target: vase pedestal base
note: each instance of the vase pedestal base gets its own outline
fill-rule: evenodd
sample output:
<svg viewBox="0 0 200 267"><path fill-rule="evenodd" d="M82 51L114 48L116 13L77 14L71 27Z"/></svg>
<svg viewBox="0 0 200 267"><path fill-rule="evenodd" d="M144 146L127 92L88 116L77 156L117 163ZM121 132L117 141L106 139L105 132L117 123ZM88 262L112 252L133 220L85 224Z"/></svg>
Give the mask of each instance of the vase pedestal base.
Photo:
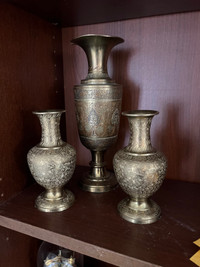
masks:
<svg viewBox="0 0 200 267"><path fill-rule="evenodd" d="M94 177L92 176L88 173L85 174L81 180L80 183L81 188L85 191L96 193L99 193L108 192L115 188L118 184L116 179L114 173L108 172L107 173L105 177Z"/></svg>
<svg viewBox="0 0 200 267"><path fill-rule="evenodd" d="M63 190L60 197L54 198L50 198L46 197L46 192L41 193L37 198L35 202L35 205L38 210L45 212L59 212L67 209L73 205L75 199L73 194L71 191L64 189L66 190Z"/></svg>
<svg viewBox="0 0 200 267"><path fill-rule="evenodd" d="M124 198L118 205L118 210L122 218L130 222L137 224L149 224L154 222L158 220L160 216L161 213L160 208L154 201L149 199L147 200L130 200L130 198Z"/></svg>

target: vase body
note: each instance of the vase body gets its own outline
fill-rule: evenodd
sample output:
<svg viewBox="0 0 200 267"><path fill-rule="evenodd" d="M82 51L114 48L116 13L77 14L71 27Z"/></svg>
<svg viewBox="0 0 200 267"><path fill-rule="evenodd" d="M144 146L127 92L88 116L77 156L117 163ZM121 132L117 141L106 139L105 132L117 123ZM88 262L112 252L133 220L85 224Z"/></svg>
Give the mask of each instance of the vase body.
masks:
<svg viewBox="0 0 200 267"><path fill-rule="evenodd" d="M27 159L30 170L36 182L46 189L36 200L35 204L38 209L42 211L49 212L61 211L67 209L72 205L74 201L74 197L73 193L68 190L62 188L70 179L74 171L76 162L76 152L72 146L62 141L60 133L60 118L64 110L50 110L48 111L37 111L32 113L37 115L40 121L42 132L41 142L30 150L27 155Z"/></svg>
<svg viewBox="0 0 200 267"><path fill-rule="evenodd" d="M92 157L90 172L83 177L81 181L81 187L87 191L100 193L108 191L115 187L117 183L113 173L108 172L106 169L104 159L104 152L117 141L121 109L122 93L122 86L112 81L107 72L107 60L112 47L124 41L121 38L101 35L85 35L72 40L72 43L79 45L85 52L88 60L88 74L86 79L82 80L80 85L74 86L74 94L77 120L80 139L83 145L91 150Z"/></svg>
<svg viewBox="0 0 200 267"><path fill-rule="evenodd" d="M153 201L148 198L157 191L161 185L165 177L167 162L165 157L162 153L157 151L151 146L150 133L151 122L154 115L158 114L158 111L144 110L135 110L137 111L124 112L121 114L128 117L130 130L130 138L128 146L122 149L115 154L113 161L114 170L119 184L123 190L125 192L130 196L122 201L118 204L118 211L123 218L133 223L145 224L155 222L160 216L160 207Z"/></svg>

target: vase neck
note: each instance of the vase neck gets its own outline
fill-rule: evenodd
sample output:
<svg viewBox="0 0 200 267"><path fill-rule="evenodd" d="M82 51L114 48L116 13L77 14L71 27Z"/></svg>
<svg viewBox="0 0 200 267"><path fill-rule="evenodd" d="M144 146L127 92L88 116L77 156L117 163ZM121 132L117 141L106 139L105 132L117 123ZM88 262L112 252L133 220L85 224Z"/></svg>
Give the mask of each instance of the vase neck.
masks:
<svg viewBox="0 0 200 267"><path fill-rule="evenodd" d="M101 35L84 35L72 40L72 43L79 45L85 52L87 57L88 63L88 74L85 80L81 81L84 83L90 83L90 80L96 79L107 80L107 81L111 80L107 72L107 62L111 49L116 45L124 41L123 40L123 39L118 37L114 37Z"/></svg>
<svg viewBox="0 0 200 267"><path fill-rule="evenodd" d="M64 111L63 110L59 111L55 111L57 110L53 111L42 111L34 112L38 117L40 121L41 127L42 129L41 140L39 144L40 147L48 148L53 147L58 147L62 145L64 143L61 138L60 131L60 119L61 115Z"/></svg>
<svg viewBox="0 0 200 267"><path fill-rule="evenodd" d="M155 150L152 146L151 142L150 133L151 123L154 115L158 114L158 111L157 113L149 114L143 114L141 117L141 114L137 114L133 116L131 115L126 114L125 116L129 117L128 118L130 130L130 138L128 146L126 147L126 151L133 153L140 154L147 153L151 153L155 152Z"/></svg>

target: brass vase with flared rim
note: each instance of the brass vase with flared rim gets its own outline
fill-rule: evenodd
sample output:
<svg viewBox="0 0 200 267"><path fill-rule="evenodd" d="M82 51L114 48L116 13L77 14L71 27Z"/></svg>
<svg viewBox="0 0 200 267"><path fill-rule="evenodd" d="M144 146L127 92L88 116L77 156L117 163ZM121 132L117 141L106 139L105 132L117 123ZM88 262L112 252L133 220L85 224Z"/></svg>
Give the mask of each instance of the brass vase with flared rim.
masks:
<svg viewBox="0 0 200 267"><path fill-rule="evenodd" d="M122 91L122 86L114 82L109 76L107 72L107 62L111 49L116 45L123 42L122 38L103 35L84 35L72 40L72 43L80 46L85 51L88 62L88 74L86 79L82 80L80 85L74 85L74 91L76 114L80 139L83 145L91 150L92 160L90 163L90 169L89 173L84 175L81 180L81 188L87 191L99 193L109 191L114 188L117 184L114 174L106 170L106 164L104 160L104 154L107 149L116 142L118 134L121 109Z"/></svg>
<svg viewBox="0 0 200 267"><path fill-rule="evenodd" d="M66 189L63 189L64 185L70 180L74 171L76 162L76 153L74 148L70 145L66 143L61 139L60 130L60 122L61 114L66 111L62 110L47 110L43 111L38 111L32 112L39 117L42 130L42 134L40 143L28 151L27 158L28 163L31 173L38 184L44 187L46 190L41 194L37 198L35 204L38 209L45 212L55 212L64 210L68 208L73 204L74 200L74 196L72 192Z"/></svg>
<svg viewBox="0 0 200 267"><path fill-rule="evenodd" d="M136 110L134 111L123 112L122 114L128 118L130 130L130 138L129 143L127 146L116 153L113 160L113 164L116 177L120 186L130 197L123 199L118 205L118 210L122 218L133 223L146 224L155 222L160 216L160 208L154 201L149 198L151 196L159 189L165 177L167 164L165 156L161 152L155 151L157 150L151 146L150 129L153 116L157 115L158 111L148 110Z"/></svg>

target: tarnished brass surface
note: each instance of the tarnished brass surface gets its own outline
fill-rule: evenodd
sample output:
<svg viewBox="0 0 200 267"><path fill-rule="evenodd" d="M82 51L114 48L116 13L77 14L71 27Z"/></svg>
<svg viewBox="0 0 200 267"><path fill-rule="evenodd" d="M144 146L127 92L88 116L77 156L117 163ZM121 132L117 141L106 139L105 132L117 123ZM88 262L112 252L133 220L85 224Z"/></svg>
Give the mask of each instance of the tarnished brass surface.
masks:
<svg viewBox="0 0 200 267"><path fill-rule="evenodd" d="M157 151L152 147L150 137L150 128L152 119L154 115L158 114L158 111L144 110L125 112L121 114L128 117L130 129L130 138L128 146L119 151L115 154L113 162L115 174L120 186L129 196L128 198L121 201L118 206L119 214L125 219L133 223L145 224L154 222L160 217L160 209L158 205L148 198L158 190L164 180L167 164L165 156L160 152Z"/></svg>
<svg viewBox="0 0 200 267"><path fill-rule="evenodd" d="M74 200L73 193L68 190L64 190L63 187L69 180L74 172L76 160L76 152L72 146L62 141L60 134L60 129L59 127L61 114L65 111L61 110L51 110L47 111L39 111L34 113L39 117L42 129L42 133L41 142L33 148L29 150L27 157L29 167L32 174L37 183L44 187L47 190L37 197L35 205L38 209L45 212L51 212L60 211L64 210L68 208L73 204Z"/></svg>
<svg viewBox="0 0 200 267"><path fill-rule="evenodd" d="M81 187L83 190L98 193L108 192L109 191L117 185L117 182L115 177L113 173L107 171L105 166L106 166L103 160L103 155L104 151L91 151L92 153L92 160L90 163L91 168L89 173L84 174L80 182Z"/></svg>
<svg viewBox="0 0 200 267"><path fill-rule="evenodd" d="M60 188L56 188L54 189L46 190L46 192L44 192L38 196L35 202L35 206L40 210L46 212L56 212L65 210L72 206L72 203L73 205L75 199L73 193L70 191L66 189L65 190Z"/></svg>
<svg viewBox="0 0 200 267"><path fill-rule="evenodd" d="M76 111L76 115L80 139L84 146L91 150L92 156L92 160L90 164L91 168L90 173L84 176L81 182L81 185L84 190L92 192L105 192L111 190L117 183L113 174L106 171L104 159L104 153L110 146L116 142L118 134L121 108L122 92L122 86L117 84L108 76L107 69L107 60L112 47L124 41L121 38L104 35L84 35L72 40L72 43L79 45L85 52L88 60L88 74L86 79L82 80L80 85L74 85L74 92Z"/></svg>

